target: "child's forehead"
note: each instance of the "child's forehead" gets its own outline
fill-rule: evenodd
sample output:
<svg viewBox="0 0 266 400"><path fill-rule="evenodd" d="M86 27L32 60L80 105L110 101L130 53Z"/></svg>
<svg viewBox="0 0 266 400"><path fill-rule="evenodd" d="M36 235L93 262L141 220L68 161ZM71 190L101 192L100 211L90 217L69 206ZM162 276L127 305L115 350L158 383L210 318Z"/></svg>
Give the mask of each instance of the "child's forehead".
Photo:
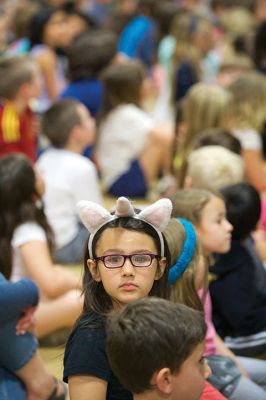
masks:
<svg viewBox="0 0 266 400"><path fill-rule="evenodd" d="M99 238L95 247L103 249L107 247L111 247L115 248L117 247L122 248L138 246L142 244L146 246L154 246L154 241L152 237L148 234L141 230L133 229L127 229L123 227L107 227L102 233Z"/></svg>
<svg viewBox="0 0 266 400"><path fill-rule="evenodd" d="M209 201L206 203L202 210L202 214L207 215L211 212L214 213L219 213L224 211L225 209L225 203L223 198L219 196L211 194Z"/></svg>

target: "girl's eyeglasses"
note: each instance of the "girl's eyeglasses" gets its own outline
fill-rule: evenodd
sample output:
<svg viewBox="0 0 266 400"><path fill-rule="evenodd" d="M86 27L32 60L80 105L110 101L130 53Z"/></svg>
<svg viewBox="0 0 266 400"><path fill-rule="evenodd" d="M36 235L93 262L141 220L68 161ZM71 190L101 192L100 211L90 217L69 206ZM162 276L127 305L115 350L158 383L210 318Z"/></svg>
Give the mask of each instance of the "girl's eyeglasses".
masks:
<svg viewBox="0 0 266 400"><path fill-rule="evenodd" d="M130 259L131 264L135 267L140 268L145 267L149 267L152 263L154 259L159 259L159 255L149 253L145 254L141 253L142 254L133 254L127 255L115 254L98 257L94 257L96 261L102 261L105 267L111 269L124 267L123 266L125 263L126 259Z"/></svg>

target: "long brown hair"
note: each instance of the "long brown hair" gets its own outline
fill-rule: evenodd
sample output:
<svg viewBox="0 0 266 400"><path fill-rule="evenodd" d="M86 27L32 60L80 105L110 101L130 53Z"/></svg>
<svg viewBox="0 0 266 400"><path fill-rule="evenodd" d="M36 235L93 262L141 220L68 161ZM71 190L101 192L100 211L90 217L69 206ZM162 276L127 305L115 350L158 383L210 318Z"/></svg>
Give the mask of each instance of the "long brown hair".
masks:
<svg viewBox="0 0 266 400"><path fill-rule="evenodd" d="M36 180L33 167L29 159L22 154L10 154L0 158L0 271L4 274L6 278L10 278L12 271L12 247L11 242L15 229L20 225L27 222L35 222L43 228L46 234L48 244L52 251L53 237L52 232L44 213L41 200L36 190L35 185Z"/></svg>

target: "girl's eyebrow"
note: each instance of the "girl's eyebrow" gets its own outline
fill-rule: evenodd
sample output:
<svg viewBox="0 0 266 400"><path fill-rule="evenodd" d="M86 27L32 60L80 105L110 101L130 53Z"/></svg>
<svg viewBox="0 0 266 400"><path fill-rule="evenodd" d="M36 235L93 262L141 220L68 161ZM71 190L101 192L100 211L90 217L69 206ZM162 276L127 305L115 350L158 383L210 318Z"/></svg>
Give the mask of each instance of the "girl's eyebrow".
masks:
<svg viewBox="0 0 266 400"><path fill-rule="evenodd" d="M127 253L124 250L115 248L117 249L108 249L103 252L103 255L110 254L110 253L115 254L120 254L122 255ZM131 252L128 253L131 254L139 254L154 253L150 250L146 249L136 249Z"/></svg>

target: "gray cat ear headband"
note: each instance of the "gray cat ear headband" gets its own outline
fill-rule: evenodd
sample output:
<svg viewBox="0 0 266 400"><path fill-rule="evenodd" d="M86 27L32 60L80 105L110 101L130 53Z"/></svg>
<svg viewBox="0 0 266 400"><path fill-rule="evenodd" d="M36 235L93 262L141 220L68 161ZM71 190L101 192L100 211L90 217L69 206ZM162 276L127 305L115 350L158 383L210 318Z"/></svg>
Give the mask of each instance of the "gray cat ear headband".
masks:
<svg viewBox="0 0 266 400"><path fill-rule="evenodd" d="M81 220L90 233L88 244L89 256L92 260L93 256L92 246L93 240L96 234L103 226L116 219L122 217L131 217L145 222L151 226L157 232L160 243L160 256L164 258L164 242L162 233L166 227L171 217L172 208L172 204L170 200L165 198L159 200L144 209L140 213L136 214L130 201L124 197L119 197L116 202L114 214L112 214L100 205L96 203L88 201L82 201L78 202L77 207L78 213Z"/></svg>

